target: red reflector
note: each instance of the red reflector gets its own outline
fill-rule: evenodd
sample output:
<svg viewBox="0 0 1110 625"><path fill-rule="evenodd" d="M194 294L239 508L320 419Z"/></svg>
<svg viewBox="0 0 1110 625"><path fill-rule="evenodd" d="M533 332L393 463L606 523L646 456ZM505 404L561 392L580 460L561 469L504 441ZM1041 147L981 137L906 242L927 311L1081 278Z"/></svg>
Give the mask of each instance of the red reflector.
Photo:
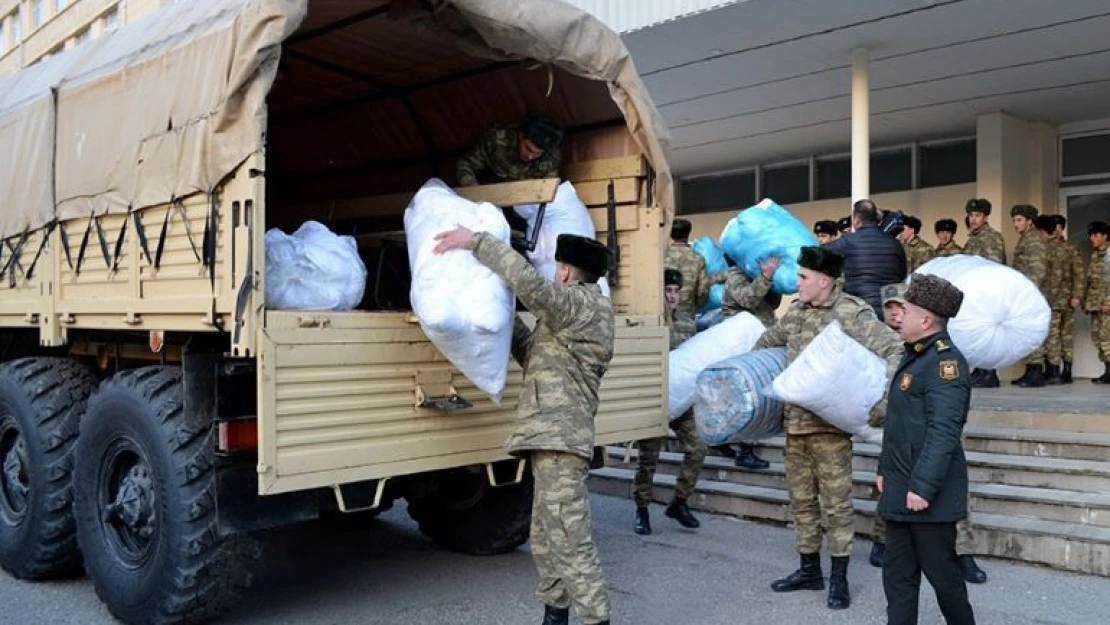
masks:
<svg viewBox="0 0 1110 625"><path fill-rule="evenodd" d="M223 453L231 453L249 450L256 450L258 445L257 434L257 420L242 420L241 421L219 422L218 427L218 450Z"/></svg>

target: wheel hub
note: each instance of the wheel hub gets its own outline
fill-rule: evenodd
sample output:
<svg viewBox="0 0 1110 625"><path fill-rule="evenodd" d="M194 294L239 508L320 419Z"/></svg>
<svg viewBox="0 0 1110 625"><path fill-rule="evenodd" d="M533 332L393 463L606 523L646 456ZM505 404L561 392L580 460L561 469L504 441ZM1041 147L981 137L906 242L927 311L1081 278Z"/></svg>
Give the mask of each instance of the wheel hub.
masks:
<svg viewBox="0 0 1110 625"><path fill-rule="evenodd" d="M25 515L30 488L27 470L29 465L25 440L9 421L0 428L0 477L0 505L5 516L13 523Z"/></svg>
<svg viewBox="0 0 1110 625"><path fill-rule="evenodd" d="M154 514L153 499L153 482L145 465L137 464L129 469L120 482L115 499L108 505L109 520L117 520L131 533L143 539L147 539L152 535Z"/></svg>

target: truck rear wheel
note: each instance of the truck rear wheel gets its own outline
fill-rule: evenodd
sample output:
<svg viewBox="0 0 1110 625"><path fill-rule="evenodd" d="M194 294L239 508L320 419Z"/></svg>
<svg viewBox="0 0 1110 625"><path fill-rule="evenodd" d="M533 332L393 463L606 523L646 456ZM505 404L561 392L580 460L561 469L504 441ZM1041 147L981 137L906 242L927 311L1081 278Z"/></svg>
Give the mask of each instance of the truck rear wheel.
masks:
<svg viewBox="0 0 1110 625"><path fill-rule="evenodd" d="M96 381L92 373L77 362L58 358L25 358L0 365L0 566L19 579L46 579L80 573L81 560L77 545L72 505L73 449L77 437L78 423Z"/></svg>
<svg viewBox="0 0 1110 625"><path fill-rule="evenodd" d="M446 549L471 555L492 555L510 552L528 540L530 530L533 484L530 472L526 471L520 484L495 487L490 486L485 471L462 468L445 471L438 475L431 491L409 499L408 513L418 524L421 532Z"/></svg>
<svg viewBox="0 0 1110 625"><path fill-rule="evenodd" d="M106 381L90 400L77 443L75 488L78 535L87 571L100 598L116 618L130 624L200 623L222 613L251 582L250 560L259 553L249 536L221 538L216 524L213 424L185 413L181 370L168 367L148 367L123 372Z"/></svg>

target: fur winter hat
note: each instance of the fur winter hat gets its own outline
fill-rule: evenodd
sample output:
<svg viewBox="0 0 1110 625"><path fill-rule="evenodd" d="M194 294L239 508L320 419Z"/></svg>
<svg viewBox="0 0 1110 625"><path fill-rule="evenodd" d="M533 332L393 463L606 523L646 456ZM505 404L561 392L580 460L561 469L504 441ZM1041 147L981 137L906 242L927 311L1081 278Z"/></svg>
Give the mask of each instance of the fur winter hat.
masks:
<svg viewBox="0 0 1110 625"><path fill-rule="evenodd" d="M935 232L949 232L955 234L957 231L957 222L953 219L940 219L935 224Z"/></svg>
<svg viewBox="0 0 1110 625"><path fill-rule="evenodd" d="M805 246L801 248L798 260L799 266L824 274L834 279L839 278L842 272L844 261L844 256L821 247L811 246Z"/></svg>
<svg viewBox="0 0 1110 625"><path fill-rule="evenodd" d="M560 124L550 115L540 113L530 112L523 117L520 123L521 133L538 147L546 152L558 147L563 138L563 131Z"/></svg>
<svg viewBox="0 0 1110 625"><path fill-rule="evenodd" d="M1036 207L1026 204L1021 204L1019 205L1014 205L1011 209L1010 213L1011 217L1019 216L1019 215L1031 220L1034 220L1038 217L1039 213Z"/></svg>
<svg viewBox="0 0 1110 625"><path fill-rule="evenodd" d="M611 252L606 246L591 238L570 234L560 234L557 239L555 260L578 268L600 278L609 271L611 260Z"/></svg>
<svg viewBox="0 0 1110 625"><path fill-rule="evenodd" d="M1088 235L1095 234L1101 234L1110 235L1110 224L1103 221L1095 221L1088 224L1087 229Z"/></svg>
<svg viewBox="0 0 1110 625"><path fill-rule="evenodd" d="M688 238L692 229L692 223L685 219L674 219L672 223L671 234L671 238L675 240L683 240Z"/></svg>
<svg viewBox="0 0 1110 625"><path fill-rule="evenodd" d="M989 200L981 198L974 198L968 200L965 206L965 210L967 213L976 212L980 212L986 215L990 215L992 206Z"/></svg>
<svg viewBox="0 0 1110 625"><path fill-rule="evenodd" d="M818 235L824 234L832 236L836 236L839 232L836 222L831 220L822 220L816 222L813 228L814 233Z"/></svg>
<svg viewBox="0 0 1110 625"><path fill-rule="evenodd" d="M680 271L672 268L666 268L664 271L664 285L666 286L675 285L681 288L683 285L683 277Z"/></svg>
<svg viewBox="0 0 1110 625"><path fill-rule="evenodd" d="M905 294L905 301L930 311L939 316L947 318L953 318L958 314L964 297L963 292L945 279L929 274L923 274L913 273L911 277L911 282Z"/></svg>

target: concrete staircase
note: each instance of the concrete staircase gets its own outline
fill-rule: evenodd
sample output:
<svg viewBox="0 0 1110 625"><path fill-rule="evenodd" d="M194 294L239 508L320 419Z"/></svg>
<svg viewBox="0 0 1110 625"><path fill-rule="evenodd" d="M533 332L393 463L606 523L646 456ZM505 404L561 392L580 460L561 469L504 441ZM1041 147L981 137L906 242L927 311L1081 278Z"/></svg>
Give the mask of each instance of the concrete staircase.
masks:
<svg viewBox="0 0 1110 625"><path fill-rule="evenodd" d="M1063 412L1029 412L977 409L972 412L965 439L969 469L972 518L978 554L1039 564L1080 573L1110 576L1110 414L1082 414ZM707 458L696 493L689 502L694 509L762 521L789 523L791 519L783 462L784 438L764 440L757 453L772 463L768 470L752 472L735 467L731 459L712 455ZM857 443L854 454L854 500L857 534L866 539L871 537L875 511L875 471L880 447ZM626 464L624 447L610 447L609 465L592 473L589 486L593 492L629 498L636 461L635 449ZM657 502L670 501L681 457L675 440L671 442L671 450L663 452L652 495ZM1084 425L1084 433L1069 430Z"/></svg>

